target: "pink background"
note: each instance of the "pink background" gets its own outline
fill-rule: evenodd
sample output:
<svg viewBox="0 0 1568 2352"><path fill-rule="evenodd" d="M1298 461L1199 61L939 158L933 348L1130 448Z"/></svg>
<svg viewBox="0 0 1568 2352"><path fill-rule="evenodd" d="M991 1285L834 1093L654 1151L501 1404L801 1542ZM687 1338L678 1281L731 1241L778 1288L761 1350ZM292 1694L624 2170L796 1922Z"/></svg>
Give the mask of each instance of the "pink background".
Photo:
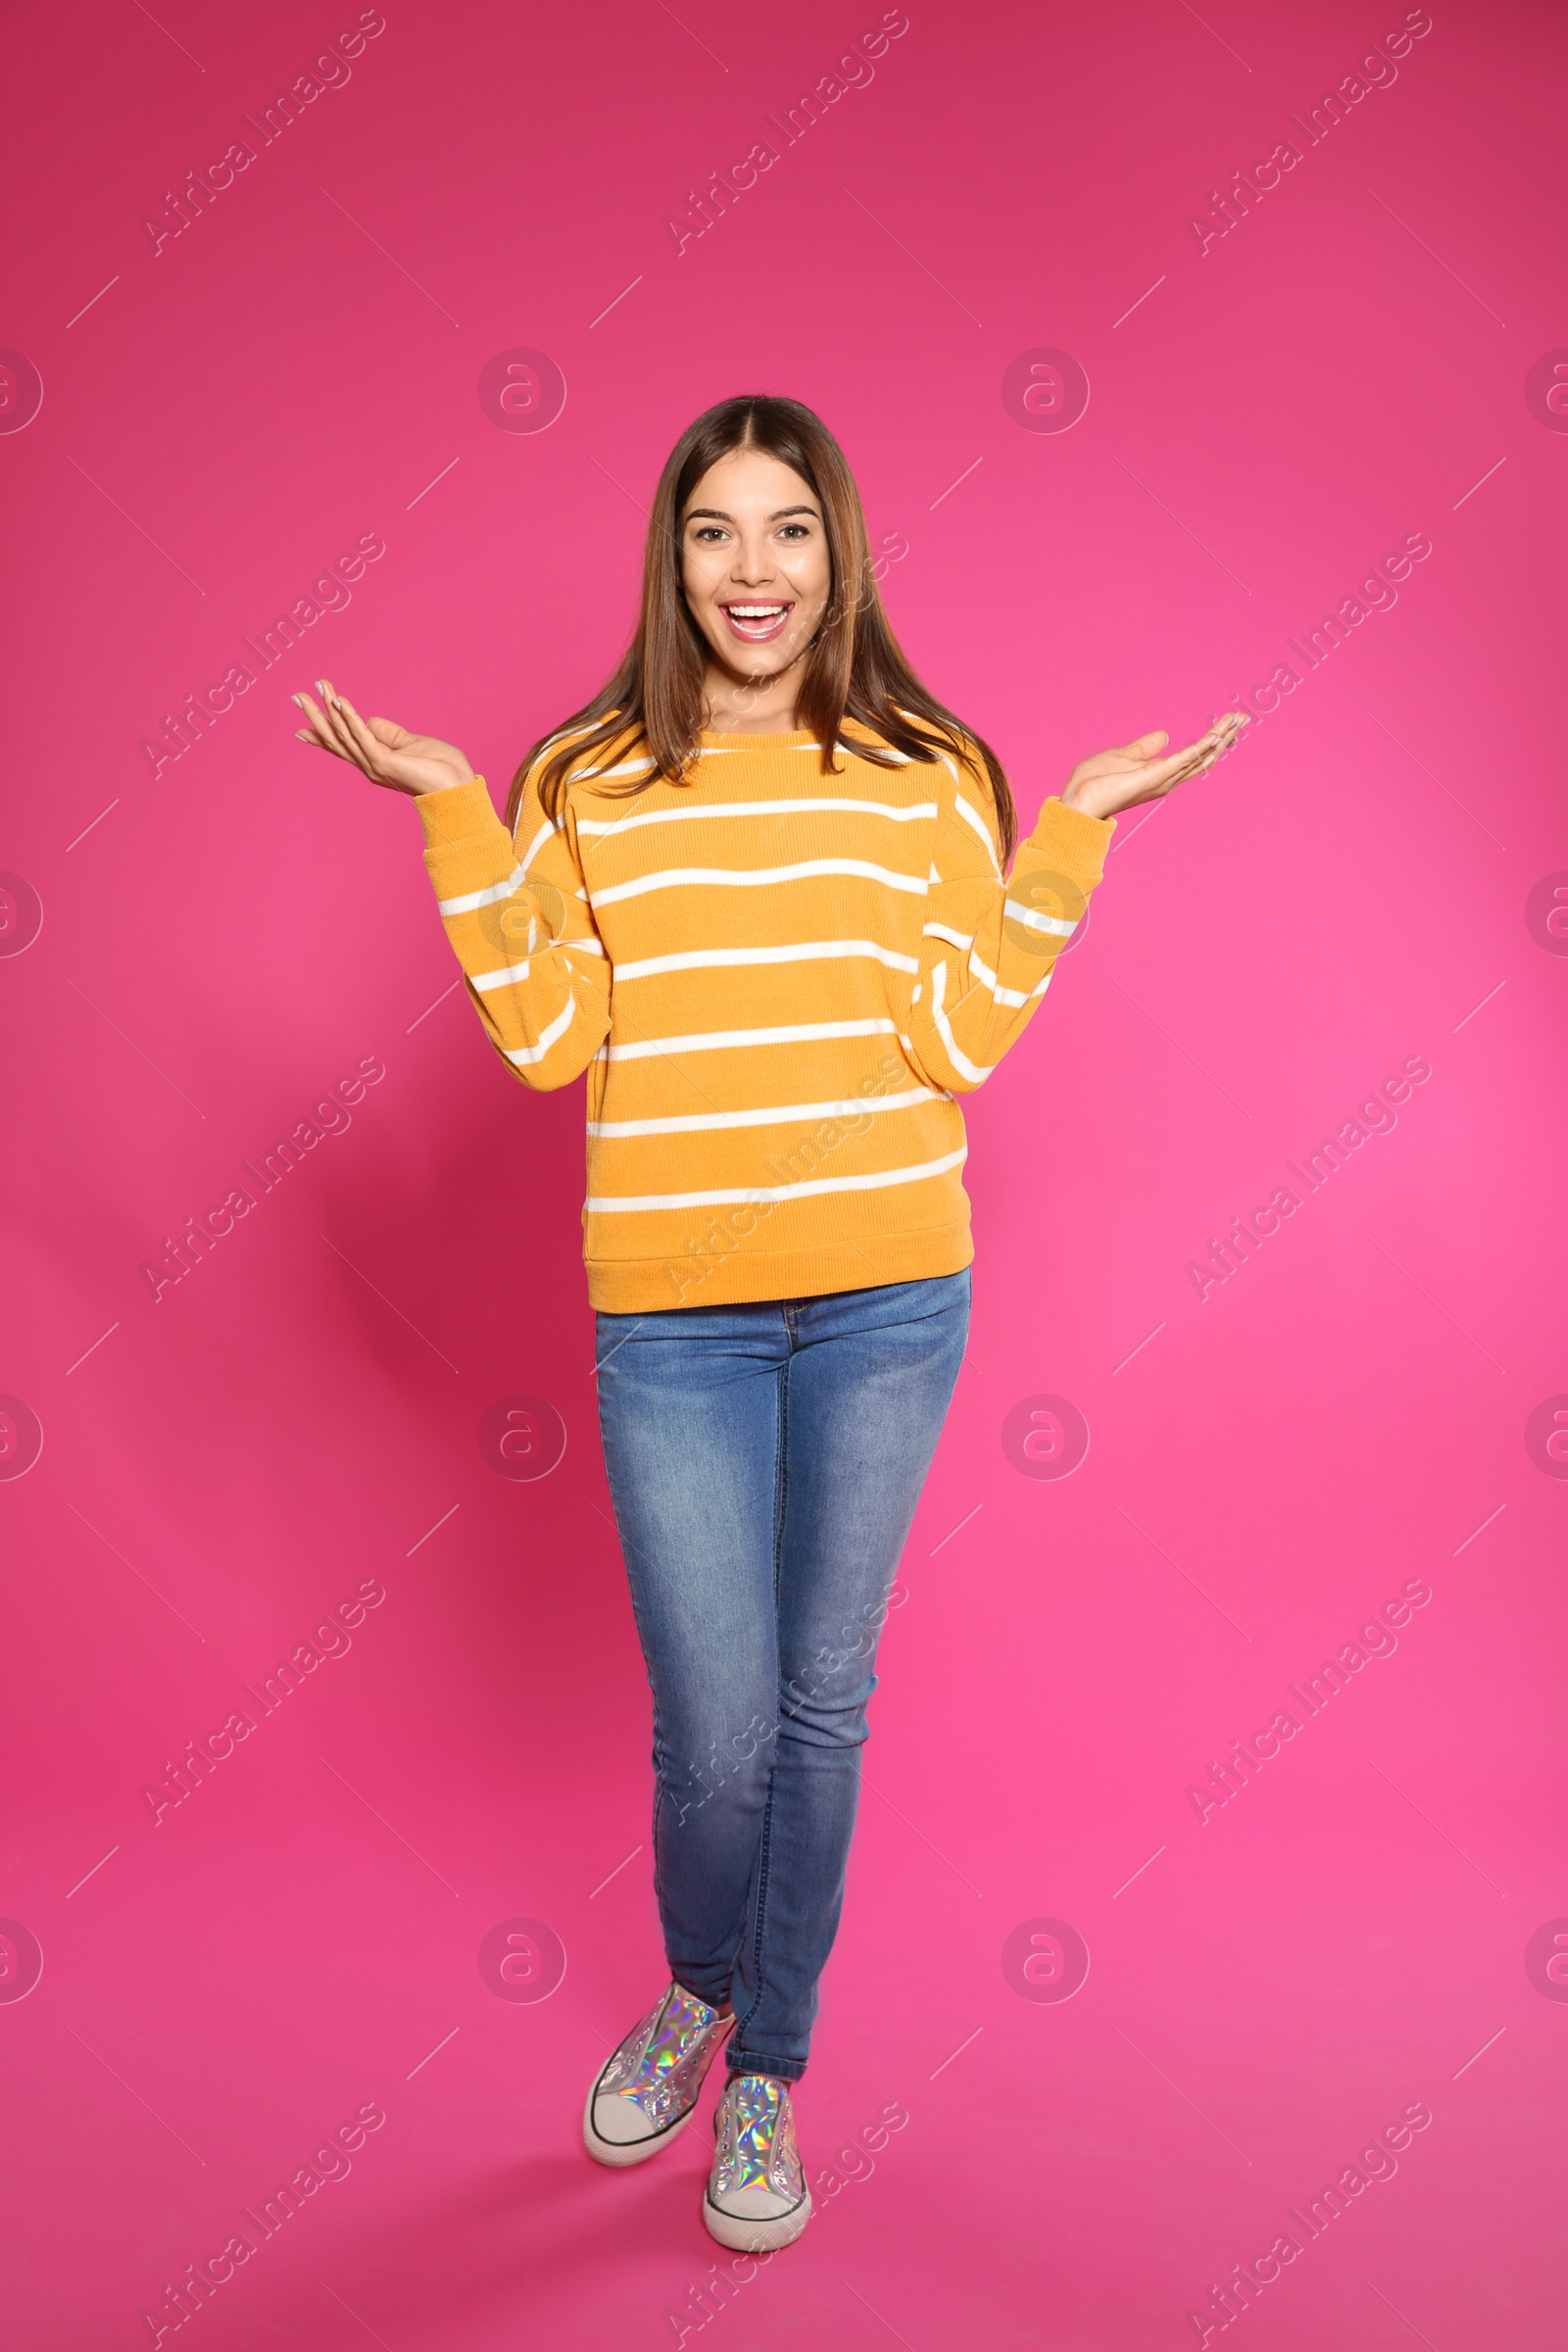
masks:
<svg viewBox="0 0 1568 2352"><path fill-rule="evenodd" d="M189 2324L211 2352L663 2345L796 2346L1155 2348L1200 2340L1189 2313L1414 2101L1434 2120L1235 2324L1255 2349L1545 2346L1555 2329L1567 2007L1528 1942L1568 1911L1559 1822L1562 1478L1526 1421L1561 1391L1562 947L1529 894L1568 864L1560 777L1562 433L1527 373L1561 344L1564 22L1545 5L1442 6L1397 70L1206 252L1188 225L1404 16L1347 4L973 8L910 0L908 29L716 225L678 254L663 220L880 19L878 8L532 10L395 0L351 71L158 254L140 223L355 21L354 8L14 10L5 178L15 246L0 339L40 371L43 408L0 452L21 544L4 588L14 685L1 864L39 894L43 929L0 968L12 1134L2 1388L38 1417L42 1455L0 1491L8 1563L4 1914L42 1948L36 1986L0 2004L9 2343L73 2352L153 2340L141 2315L367 2102L387 2122ZM630 626L645 506L666 447L703 405L756 387L819 408L858 467L894 621L920 669L1005 758L1027 821L1076 758L1158 724L1182 741L1269 673L1409 533L1434 551L1216 773L1119 832L1089 934L970 1122L978 1250L973 1342L889 1621L849 1902L799 2115L820 2218L701 2328L703 2122L661 2165L608 2177L577 2138L586 2080L662 1980L647 1863L650 1712L602 1476L579 1239L581 1098L509 1086L454 981L408 809L292 742L288 692L325 670L365 706L460 740L501 797L517 755L599 684ZM1244 1270L1200 1300L1186 1266L1410 1055L1433 1075ZM156 779L140 746L364 533L385 540L351 596ZM385 1064L351 1118L156 1304L141 1267L366 1056ZM1433 1598L1240 1795L1200 1823L1187 1790L1412 1579ZM386 1598L188 1800L154 1822L143 1789L366 1581ZM1042 1392L1072 1400L1093 1442L1068 1480L1022 1477L1000 1441L1008 1410ZM548 432L502 431L476 396L485 364L517 346L548 354L568 391ZM520 1392L560 1413L567 1449L542 1481L499 1477L476 1441L485 1411ZM1072 354L1093 393L1070 432L1024 430L1001 381L1038 347ZM480 1941L519 1917L561 1939L566 1976L544 2002L503 1999ZM1034 1999L1003 1948L1041 1918L1068 1922L1092 1962L1070 2000ZM871 2159L844 2153L893 2101L909 2119ZM0 1995L25 1990L30 1945L7 1930Z"/></svg>

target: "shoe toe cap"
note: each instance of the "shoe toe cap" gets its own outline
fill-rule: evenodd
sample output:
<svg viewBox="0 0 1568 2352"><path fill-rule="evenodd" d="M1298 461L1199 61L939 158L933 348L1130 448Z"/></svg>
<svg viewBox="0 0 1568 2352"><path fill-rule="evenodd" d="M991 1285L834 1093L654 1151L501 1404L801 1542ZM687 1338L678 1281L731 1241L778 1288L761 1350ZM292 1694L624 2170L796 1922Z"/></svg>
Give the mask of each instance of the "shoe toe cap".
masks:
<svg viewBox="0 0 1568 2352"><path fill-rule="evenodd" d="M620 2093L611 2092L598 2094L592 2102L592 2122L594 2131L600 2138L612 2145L627 2146L654 2136L654 2129L649 2118L636 2100Z"/></svg>

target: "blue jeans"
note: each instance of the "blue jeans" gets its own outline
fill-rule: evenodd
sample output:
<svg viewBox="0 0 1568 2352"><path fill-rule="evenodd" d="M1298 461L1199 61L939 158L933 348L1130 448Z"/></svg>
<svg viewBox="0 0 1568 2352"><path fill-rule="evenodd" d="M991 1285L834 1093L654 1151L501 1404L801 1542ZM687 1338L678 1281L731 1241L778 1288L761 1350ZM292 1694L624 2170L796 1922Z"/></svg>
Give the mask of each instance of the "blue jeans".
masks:
<svg viewBox="0 0 1568 2352"><path fill-rule="evenodd" d="M654 1852L657 1896L672 1977L708 2003L736 2009L727 2067L796 2081L804 2073L819 1979L840 1920L879 1629L966 1343L971 1278L962 1273L795 1300L596 1316L600 1415L608 1472L654 1704Z"/></svg>

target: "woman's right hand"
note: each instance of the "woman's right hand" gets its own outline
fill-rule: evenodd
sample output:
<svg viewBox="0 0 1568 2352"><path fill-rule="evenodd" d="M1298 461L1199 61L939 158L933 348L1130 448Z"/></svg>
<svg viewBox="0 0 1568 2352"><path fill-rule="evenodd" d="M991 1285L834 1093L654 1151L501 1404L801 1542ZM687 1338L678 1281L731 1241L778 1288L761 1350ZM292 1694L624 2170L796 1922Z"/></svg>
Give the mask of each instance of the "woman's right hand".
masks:
<svg viewBox="0 0 1568 2352"><path fill-rule="evenodd" d="M350 703L338 696L327 679L317 680L319 705L308 694L298 694L292 699L310 722L310 728L297 730L298 738L349 761L379 786L416 797L474 780L474 771L460 749L442 740L411 732L386 717L362 718Z"/></svg>

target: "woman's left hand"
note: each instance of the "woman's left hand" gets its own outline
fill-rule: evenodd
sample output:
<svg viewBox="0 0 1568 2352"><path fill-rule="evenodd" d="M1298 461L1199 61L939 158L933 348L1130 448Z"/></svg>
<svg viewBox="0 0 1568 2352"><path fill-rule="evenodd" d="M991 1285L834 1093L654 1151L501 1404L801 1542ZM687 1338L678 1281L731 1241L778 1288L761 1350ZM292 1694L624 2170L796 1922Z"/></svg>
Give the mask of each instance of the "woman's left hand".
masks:
<svg viewBox="0 0 1568 2352"><path fill-rule="evenodd" d="M1183 781L1209 768L1237 740L1241 727L1250 722L1247 712L1226 712L1205 735L1176 754L1160 757L1169 735L1163 730L1152 731L1126 745L1106 750L1076 765L1060 796L1063 805L1102 820L1150 800L1164 797Z"/></svg>

